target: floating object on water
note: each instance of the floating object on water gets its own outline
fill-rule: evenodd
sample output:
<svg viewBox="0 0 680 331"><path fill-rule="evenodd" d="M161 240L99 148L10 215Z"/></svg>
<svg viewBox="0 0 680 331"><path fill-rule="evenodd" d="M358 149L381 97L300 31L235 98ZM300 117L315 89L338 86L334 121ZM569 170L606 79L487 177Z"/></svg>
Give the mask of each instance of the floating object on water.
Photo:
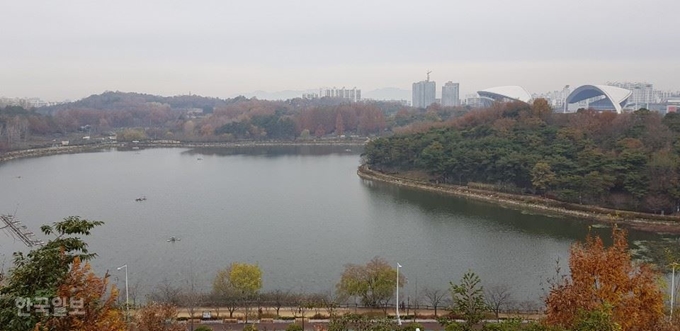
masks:
<svg viewBox="0 0 680 331"><path fill-rule="evenodd" d="M171 237L166 241L169 242L174 242L182 240L180 239L182 238L178 238L173 236Z"/></svg>
<svg viewBox="0 0 680 331"><path fill-rule="evenodd" d="M138 198L137 198L134 200L138 202L145 201L146 201L146 197L144 196Z"/></svg>

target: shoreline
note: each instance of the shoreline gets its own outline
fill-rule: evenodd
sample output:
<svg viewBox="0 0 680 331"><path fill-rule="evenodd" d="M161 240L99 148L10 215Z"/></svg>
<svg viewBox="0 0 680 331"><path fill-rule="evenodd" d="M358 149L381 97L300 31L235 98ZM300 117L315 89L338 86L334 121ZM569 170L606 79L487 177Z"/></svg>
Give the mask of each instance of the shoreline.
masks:
<svg viewBox="0 0 680 331"><path fill-rule="evenodd" d="M663 234L671 234L676 235L680 234L680 216L649 215L641 213L610 209L594 206L577 205L535 196L518 195L493 191L483 190L448 184L437 184L391 174L387 174L371 169L365 164L358 168L357 175L364 180L372 180L394 185L481 201L491 203L506 208L524 211L528 210L550 216L558 215L581 219L609 225L620 224L635 230Z"/></svg>
<svg viewBox="0 0 680 331"><path fill-rule="evenodd" d="M361 146L365 145L366 140L323 140L319 141L315 140L305 141L250 141L228 142L188 142L164 140L159 140L155 141L144 141L136 143L128 142L104 143L63 146L32 148L7 152L0 155L0 163L12 160L25 158L49 156L54 155L92 152L117 148L131 148L135 147L142 148L237 148L260 147L284 147L307 146Z"/></svg>

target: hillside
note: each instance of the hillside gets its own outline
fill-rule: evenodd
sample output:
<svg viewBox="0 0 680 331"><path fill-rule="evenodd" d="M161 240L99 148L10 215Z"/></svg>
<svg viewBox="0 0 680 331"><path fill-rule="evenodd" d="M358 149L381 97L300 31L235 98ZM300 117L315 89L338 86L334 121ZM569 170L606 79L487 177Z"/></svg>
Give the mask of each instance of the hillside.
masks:
<svg viewBox="0 0 680 331"><path fill-rule="evenodd" d="M167 97L148 94L128 92L118 92L107 91L100 94L93 95L73 102L52 106L39 108L38 112L45 114L53 114L60 111L75 109L112 110L128 110L138 108L149 103L164 104L169 106L174 110L182 110L194 108L202 109L208 112L217 107L225 106L239 100L239 98L229 99L223 99L193 95L184 95Z"/></svg>
<svg viewBox="0 0 680 331"><path fill-rule="evenodd" d="M498 104L489 109L472 112L438 127L374 140L367 145L365 155L366 162L372 169L384 172L419 173L427 175L432 181L489 188L513 193L542 195L566 202L597 205L611 208L669 214L677 211L680 192L678 176L680 115L673 112L665 116L642 109L632 113L621 114L584 110L574 114L555 114L543 99L539 99L531 106L521 103Z"/></svg>

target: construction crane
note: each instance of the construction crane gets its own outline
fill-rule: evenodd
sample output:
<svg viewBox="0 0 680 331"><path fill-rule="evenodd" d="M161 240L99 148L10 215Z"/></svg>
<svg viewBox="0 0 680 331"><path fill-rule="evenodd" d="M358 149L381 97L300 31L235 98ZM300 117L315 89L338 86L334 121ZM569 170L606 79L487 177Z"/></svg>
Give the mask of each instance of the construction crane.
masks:
<svg viewBox="0 0 680 331"><path fill-rule="evenodd" d="M432 71L427 71L427 81L431 80L430 79L430 73L432 73Z"/></svg>
<svg viewBox="0 0 680 331"><path fill-rule="evenodd" d="M40 246L44 245L44 241L36 239L35 235L24 225L22 225L20 221L16 220L13 215L0 215L0 221L5 224L0 230L4 230L10 234L13 238L21 241L28 247Z"/></svg>

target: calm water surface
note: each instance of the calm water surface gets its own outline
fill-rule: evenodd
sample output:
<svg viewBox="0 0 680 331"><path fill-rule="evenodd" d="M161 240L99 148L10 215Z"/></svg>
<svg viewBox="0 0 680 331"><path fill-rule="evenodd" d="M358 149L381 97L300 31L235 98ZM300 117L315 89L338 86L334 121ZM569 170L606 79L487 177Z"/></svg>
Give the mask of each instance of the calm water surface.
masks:
<svg viewBox="0 0 680 331"><path fill-rule="evenodd" d="M556 259L567 262L569 244L586 236L589 223L529 214L476 202L361 180L356 174L361 150L357 146L350 152L343 147L294 147L227 150L154 149L137 151L110 151L17 160L0 164L0 213L15 215L36 233L40 225L56 221L70 215L105 221L88 240L92 251L100 255L92 264L98 272L109 271L120 288L124 286L124 274L115 268L128 263L130 283L142 293L152 291L159 282L167 281L181 287L192 281L207 291L217 270L237 261L259 264L263 271L264 288L311 292L325 292L333 289L347 263L362 264L379 255L394 264L399 262L409 282L401 294L412 299L426 287L444 289L470 268L480 276L485 285L509 284L516 300L537 300L542 294L545 280L554 275ZM8 236L0 233L0 250L5 269L11 264L11 252L25 248ZM631 240L654 239L653 235L631 232ZM182 239L178 243L166 242L171 235ZM593 229L606 236L610 229ZM134 200L141 196L148 198L143 203Z"/></svg>

